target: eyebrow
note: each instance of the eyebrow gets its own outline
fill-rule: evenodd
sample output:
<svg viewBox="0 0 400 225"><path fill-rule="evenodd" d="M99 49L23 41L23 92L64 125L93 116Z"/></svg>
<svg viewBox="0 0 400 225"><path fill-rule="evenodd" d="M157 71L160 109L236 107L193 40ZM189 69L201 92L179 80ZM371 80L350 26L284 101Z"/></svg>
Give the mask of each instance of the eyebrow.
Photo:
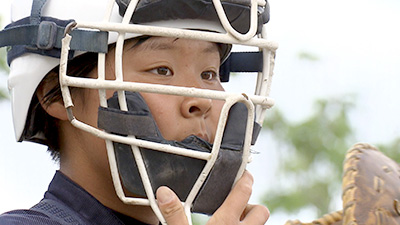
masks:
<svg viewBox="0 0 400 225"><path fill-rule="evenodd" d="M176 48L176 47L173 43L179 39L180 38L176 38L173 42L162 42L150 40L143 41L145 42L141 44L137 47L144 49L142 50L148 49L156 51L159 50L170 50ZM217 45L218 44L209 42L209 45L205 48L202 51L202 52L209 53L219 52L219 50Z"/></svg>

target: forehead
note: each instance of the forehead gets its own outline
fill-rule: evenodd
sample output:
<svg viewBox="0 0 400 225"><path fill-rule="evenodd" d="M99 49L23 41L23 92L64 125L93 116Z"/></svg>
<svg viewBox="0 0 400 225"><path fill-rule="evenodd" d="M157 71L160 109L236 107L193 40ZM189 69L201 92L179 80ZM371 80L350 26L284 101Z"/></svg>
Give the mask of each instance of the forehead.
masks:
<svg viewBox="0 0 400 225"><path fill-rule="evenodd" d="M165 50L179 51L183 50L204 52L205 53L220 53L220 48L218 44L212 42L196 40L184 39L179 38L159 37L143 37L145 38L134 39L127 42L126 49L135 49L135 51L167 51Z"/></svg>

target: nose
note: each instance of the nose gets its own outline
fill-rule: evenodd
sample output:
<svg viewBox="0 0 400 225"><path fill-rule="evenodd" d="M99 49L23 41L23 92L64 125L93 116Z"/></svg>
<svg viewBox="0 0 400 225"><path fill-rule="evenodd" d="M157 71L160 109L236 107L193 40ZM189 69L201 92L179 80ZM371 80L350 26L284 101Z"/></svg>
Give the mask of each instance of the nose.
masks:
<svg viewBox="0 0 400 225"><path fill-rule="evenodd" d="M212 107L212 99L201 98L189 97L184 97L181 106L181 112L184 118L197 117L201 116L206 117L211 109ZM192 87L202 89L207 89L203 81L200 76L196 75L196 71L187 70L189 71L182 71L182 74L185 74L185 76L179 76L178 86L188 87Z"/></svg>
<svg viewBox="0 0 400 225"><path fill-rule="evenodd" d="M197 98L189 97L185 97L181 105L181 111L182 115L186 118L195 117L202 117L200 116L206 117L209 113L212 107L212 101L211 99Z"/></svg>

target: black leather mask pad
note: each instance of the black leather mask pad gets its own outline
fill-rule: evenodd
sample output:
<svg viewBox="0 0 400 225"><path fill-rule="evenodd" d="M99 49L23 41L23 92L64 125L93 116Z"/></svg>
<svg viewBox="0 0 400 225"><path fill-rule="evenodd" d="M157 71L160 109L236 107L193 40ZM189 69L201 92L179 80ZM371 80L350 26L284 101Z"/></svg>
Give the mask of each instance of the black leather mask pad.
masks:
<svg viewBox="0 0 400 225"><path fill-rule="evenodd" d="M242 161L243 147L247 115L247 108L241 103L236 103L230 110L229 116L217 160L194 202L192 208L193 212L212 214L223 202L230 190ZM146 140L169 145L204 152L211 152L213 145L196 136L192 135L181 141L170 141L163 138L156 124L146 103L140 94L135 92L125 92L128 111L119 110L118 96L116 92L108 101L109 108L99 107L98 127L107 132L123 136L134 135L137 139ZM184 202L205 165L206 161L158 151L149 149L139 148L154 192L159 186L169 186L176 194ZM130 146L122 143L113 143L119 171L124 187L136 196L142 197L146 196L141 178ZM252 142L254 143L260 129L259 125L255 123Z"/></svg>

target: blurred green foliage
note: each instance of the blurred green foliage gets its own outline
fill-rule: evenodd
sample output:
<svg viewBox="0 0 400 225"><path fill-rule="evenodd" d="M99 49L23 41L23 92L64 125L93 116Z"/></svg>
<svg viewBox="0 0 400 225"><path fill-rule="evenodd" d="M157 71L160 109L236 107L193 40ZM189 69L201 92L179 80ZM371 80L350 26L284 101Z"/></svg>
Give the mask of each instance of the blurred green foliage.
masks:
<svg viewBox="0 0 400 225"><path fill-rule="evenodd" d="M301 60L305 60L315 62L315 61L319 61L319 57L315 54L311 53L307 51L300 51L298 54L298 58Z"/></svg>
<svg viewBox="0 0 400 225"><path fill-rule="evenodd" d="M280 151L278 154L279 165L277 177L270 189L265 195L264 201L272 213L277 210L281 210L290 213L295 213L305 207L310 207L314 208L319 216L324 214L333 210L331 202L341 196L336 196L340 191L341 186L342 164L346 151L354 142L353 129L350 125L348 115L349 110L353 107L352 100L334 99L320 100L315 104L315 112L308 118L300 122L291 122L287 120L279 110L274 110L264 125L272 134L275 140L279 143Z"/></svg>
<svg viewBox="0 0 400 225"><path fill-rule="evenodd" d="M322 100L317 101L314 113L309 117L300 122L289 122L278 109L273 111L264 125L272 134L273 138L279 143L280 152L278 153L279 167L274 182L264 195L263 201L268 207L272 214L277 211L282 211L288 213L296 213L305 208L315 210L318 217L341 208L335 208L335 202L341 202L342 165L347 151L355 142L355 132L349 120L349 114L355 101L354 97ZM398 151L400 147L400 138L396 138L389 143L376 145L382 152L396 161L400 162L400 155Z"/></svg>
<svg viewBox="0 0 400 225"><path fill-rule="evenodd" d="M400 137L397 137L388 143L382 144L377 144L376 147L385 154L385 155L399 163L400 161L400 156L399 152L400 146Z"/></svg>

